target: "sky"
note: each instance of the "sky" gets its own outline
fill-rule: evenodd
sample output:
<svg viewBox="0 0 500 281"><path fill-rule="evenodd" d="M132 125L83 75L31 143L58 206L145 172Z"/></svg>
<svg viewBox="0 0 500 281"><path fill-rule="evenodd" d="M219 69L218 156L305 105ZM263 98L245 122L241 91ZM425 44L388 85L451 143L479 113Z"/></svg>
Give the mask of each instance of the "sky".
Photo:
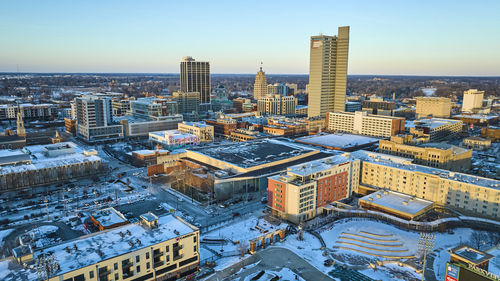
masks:
<svg viewBox="0 0 500 281"><path fill-rule="evenodd" d="M336 35L338 26L350 25L349 74L500 76L500 0L451 1L445 0L391 1L366 0L284 1L280 0L224 1L211 0L199 1L108 0L104 1L84 0L3 0L0 4L0 72L60 72L179 73L179 63L183 56L191 56L197 60L210 61L212 73L256 73L261 61L267 74L307 74L309 67L309 52L310 36L321 34Z"/></svg>

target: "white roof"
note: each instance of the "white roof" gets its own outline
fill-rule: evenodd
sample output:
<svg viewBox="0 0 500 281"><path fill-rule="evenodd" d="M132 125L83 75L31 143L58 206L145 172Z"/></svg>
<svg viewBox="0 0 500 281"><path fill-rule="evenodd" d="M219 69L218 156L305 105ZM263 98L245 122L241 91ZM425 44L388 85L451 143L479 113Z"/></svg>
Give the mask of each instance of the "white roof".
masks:
<svg viewBox="0 0 500 281"><path fill-rule="evenodd" d="M104 260L154 245L195 231L192 227L170 214L158 218L158 228L149 229L138 224L130 224L105 231L99 232L41 250L35 253L36 256L42 253L53 252L57 262L58 262L61 270L56 273L59 275L84 267L95 264ZM102 252L101 256L97 253L98 249ZM133 247L128 243L133 241ZM65 249L70 248L69 254ZM76 244L77 250L73 249ZM174 231L179 233L178 235Z"/></svg>
<svg viewBox="0 0 500 281"><path fill-rule="evenodd" d="M379 139L370 137L350 134L319 134L317 135L309 136L296 139L296 141L302 142L314 145L329 147L333 147L346 148L364 145L377 142L379 141Z"/></svg>
<svg viewBox="0 0 500 281"><path fill-rule="evenodd" d="M433 204L433 202L408 195L391 191L378 191L363 197L360 200L364 201L384 207L390 209L405 213L407 214L414 215Z"/></svg>

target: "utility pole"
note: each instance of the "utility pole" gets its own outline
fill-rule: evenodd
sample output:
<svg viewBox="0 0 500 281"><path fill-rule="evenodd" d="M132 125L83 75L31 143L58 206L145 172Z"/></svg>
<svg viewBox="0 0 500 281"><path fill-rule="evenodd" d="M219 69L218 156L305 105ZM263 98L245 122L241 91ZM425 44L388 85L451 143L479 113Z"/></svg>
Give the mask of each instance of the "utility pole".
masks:
<svg viewBox="0 0 500 281"><path fill-rule="evenodd" d="M418 241L418 246L419 250L423 252L423 260L422 277L422 281L425 281L426 260L427 253L434 247L435 239L435 234L433 233L426 233L422 232Z"/></svg>
<svg viewBox="0 0 500 281"><path fill-rule="evenodd" d="M48 205L48 201L46 195L45 197L45 201L44 199L45 202L47 217L48 222L50 219Z"/></svg>

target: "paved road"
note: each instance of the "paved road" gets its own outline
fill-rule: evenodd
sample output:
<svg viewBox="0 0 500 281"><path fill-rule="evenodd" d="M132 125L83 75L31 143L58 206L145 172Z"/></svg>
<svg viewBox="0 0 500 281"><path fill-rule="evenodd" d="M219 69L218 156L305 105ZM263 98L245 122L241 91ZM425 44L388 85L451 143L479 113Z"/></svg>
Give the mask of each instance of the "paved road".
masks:
<svg viewBox="0 0 500 281"><path fill-rule="evenodd" d="M288 268L290 269L304 279L309 281L330 281L334 280L321 272L293 252L284 248L272 247L258 252L258 253L253 256L219 272L206 279L207 281L224 280L233 280L237 278L244 280L247 276L251 276L263 270L268 270L279 271L283 268ZM257 265L239 272L242 267L256 263L259 262Z"/></svg>

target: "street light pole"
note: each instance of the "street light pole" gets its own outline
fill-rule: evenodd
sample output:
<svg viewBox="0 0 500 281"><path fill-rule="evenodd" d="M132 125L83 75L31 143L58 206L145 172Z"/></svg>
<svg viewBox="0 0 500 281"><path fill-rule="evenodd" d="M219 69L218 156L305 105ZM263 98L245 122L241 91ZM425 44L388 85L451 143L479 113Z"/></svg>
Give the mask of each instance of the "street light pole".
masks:
<svg viewBox="0 0 500 281"><path fill-rule="evenodd" d="M426 260L427 252L431 250L434 246L435 240L435 234L433 233L424 233L422 232L418 241L418 246L419 250L423 252L423 260L422 277L422 281L426 280L425 279Z"/></svg>

